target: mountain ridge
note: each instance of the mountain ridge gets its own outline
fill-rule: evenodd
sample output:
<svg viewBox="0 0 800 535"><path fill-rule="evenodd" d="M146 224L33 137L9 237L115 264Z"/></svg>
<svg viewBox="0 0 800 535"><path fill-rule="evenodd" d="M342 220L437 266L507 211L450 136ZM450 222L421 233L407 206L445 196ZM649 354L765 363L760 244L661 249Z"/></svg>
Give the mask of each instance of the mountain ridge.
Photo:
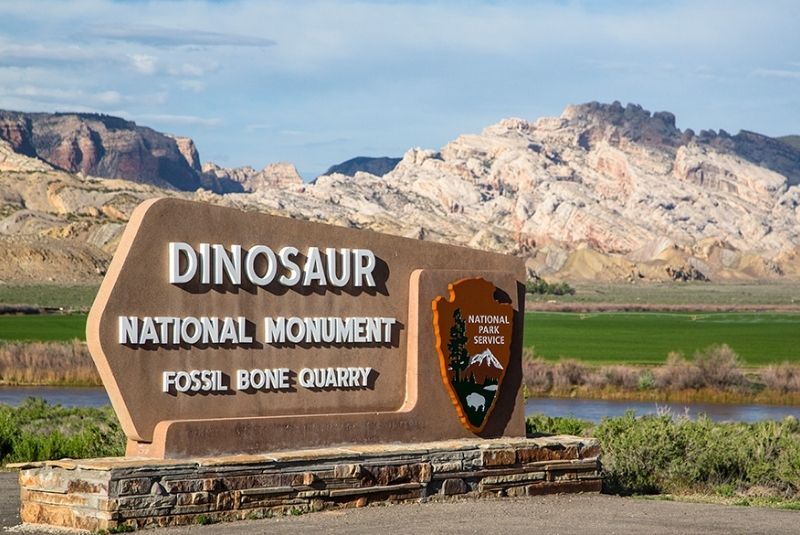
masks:
<svg viewBox="0 0 800 535"><path fill-rule="evenodd" d="M383 156L384 157L371 157L359 156L331 166L322 175L341 174L348 176L355 176L356 173L361 172L368 173L377 176L383 176L393 170L402 159Z"/></svg>
<svg viewBox="0 0 800 535"><path fill-rule="evenodd" d="M304 184L291 164L274 164L259 172L251 168L225 169L207 162L202 168L192 140L167 142L188 168L200 168L198 180L217 185L181 191L172 186L96 177L83 172L67 172L25 154L27 125L0 120L0 167L0 237L18 250L26 244L65 244L88 252L93 267L78 272L91 273L110 256L133 206L151 196L171 195L333 224L484 249L524 257L529 273L558 280L648 280L800 278L800 151L784 142L744 130L733 136L723 131L677 129L673 113L648 111L638 105L589 103L568 106L559 117L544 117L531 121L515 118L504 119L475 134L463 134L437 150L411 148L384 177L360 172L351 177L340 173L321 176L312 184ZM0 267L0 279L17 280L27 278L12 266ZM49 271L31 268L32 278ZM83 139L61 131L61 139Z"/></svg>

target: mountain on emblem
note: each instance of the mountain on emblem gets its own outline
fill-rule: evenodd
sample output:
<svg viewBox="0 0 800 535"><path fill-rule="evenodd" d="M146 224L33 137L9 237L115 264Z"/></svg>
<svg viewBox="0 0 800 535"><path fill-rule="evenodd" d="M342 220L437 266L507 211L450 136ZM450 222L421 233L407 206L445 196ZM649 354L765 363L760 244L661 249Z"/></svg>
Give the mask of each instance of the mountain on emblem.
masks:
<svg viewBox="0 0 800 535"><path fill-rule="evenodd" d="M483 430L494 407L510 358L510 347L512 339L514 310L510 304L498 302L495 298L497 290L493 283L480 278L462 280L449 285L450 298L437 297L432 304L434 315L433 321L442 378L460 419L466 428L478 434Z"/></svg>
<svg viewBox="0 0 800 535"><path fill-rule="evenodd" d="M463 373L463 377L467 378L478 384L487 384L487 381L496 381L498 377L502 374L504 368L488 348L481 352L472 356L467 367Z"/></svg>
<svg viewBox="0 0 800 535"><path fill-rule="evenodd" d="M470 357L470 361L469 366L471 367L477 365L492 367L502 370L503 367L493 354L489 348L477 354Z"/></svg>

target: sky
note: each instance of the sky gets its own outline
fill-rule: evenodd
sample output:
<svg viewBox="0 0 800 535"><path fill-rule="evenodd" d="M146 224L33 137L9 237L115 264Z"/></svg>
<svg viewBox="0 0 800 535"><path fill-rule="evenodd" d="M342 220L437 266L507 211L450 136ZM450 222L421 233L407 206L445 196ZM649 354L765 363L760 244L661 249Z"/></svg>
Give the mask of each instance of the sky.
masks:
<svg viewBox="0 0 800 535"><path fill-rule="evenodd" d="M0 108L27 111L85 111L118 115L163 132L193 137L203 160L225 165L262 167L275 161L291 161L308 180L332 165L356 156L400 156L412 146L437 149L461 134L478 132L505 117L535 118L559 115L566 105L590 101L636 103L651 111L667 110L676 114L679 128L747 130L773 135L800 134L800 3L795 0L748 2L703 0L687 1L393 1L74 1L0 2Z"/></svg>

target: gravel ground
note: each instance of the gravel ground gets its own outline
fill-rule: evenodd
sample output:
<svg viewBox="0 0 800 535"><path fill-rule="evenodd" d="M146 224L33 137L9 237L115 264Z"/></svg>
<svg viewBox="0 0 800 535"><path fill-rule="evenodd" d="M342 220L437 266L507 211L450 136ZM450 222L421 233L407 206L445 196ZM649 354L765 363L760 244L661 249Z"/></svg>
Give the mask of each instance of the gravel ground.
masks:
<svg viewBox="0 0 800 535"><path fill-rule="evenodd" d="M20 523L19 514L19 497L18 474L15 470L14 472L0 472L0 528L4 528L18 524Z"/></svg>
<svg viewBox="0 0 800 535"><path fill-rule="evenodd" d="M600 495L560 495L528 498L380 506L306 514L301 516L164 529L153 532L162 535L199 535L223 533L237 535L253 535L266 533L370 534L389 533L393 535L435 533L462 534L487 533L518 534L545 533L549 535L568 534L700 534L704 535L729 534L795 534L800 532L800 511L793 511L639 499ZM7 528L18 524L19 493L15 473L0 473L0 527ZM65 531L12 527L10 531L21 533L63 533Z"/></svg>

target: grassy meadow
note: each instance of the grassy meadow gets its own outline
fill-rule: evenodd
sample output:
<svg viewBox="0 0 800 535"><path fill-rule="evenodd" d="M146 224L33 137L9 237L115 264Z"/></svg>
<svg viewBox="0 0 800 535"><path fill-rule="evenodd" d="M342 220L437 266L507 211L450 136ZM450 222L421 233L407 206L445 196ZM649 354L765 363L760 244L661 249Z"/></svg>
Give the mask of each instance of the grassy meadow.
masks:
<svg viewBox="0 0 800 535"><path fill-rule="evenodd" d="M577 284L575 295L527 295L527 302L535 307L525 315L524 339L526 384L537 395L574 395L576 387L588 390L584 394L601 392L603 396L658 395L677 390L735 387L742 391L740 376L746 376L755 389L774 390L775 400L787 392L800 393L800 283L729 283ZM0 304L60 308L66 313L29 315L0 314L0 382L15 384L96 384L97 377L84 346L86 313L95 295L97 286L58 286L44 285L0 286ZM734 379L717 385L698 370L716 367L703 360L711 348L725 345L725 368L735 369ZM585 312L560 312L535 304L553 305L589 303ZM642 311L605 307L601 304L649 304L657 309ZM683 378L669 384L668 377ZM766 305L778 308L751 308ZM684 305L675 311L673 305Z"/></svg>
<svg viewBox="0 0 800 535"><path fill-rule="evenodd" d="M663 364L669 352L679 352L689 355L710 345L727 344L737 353L746 366L759 366L787 361L800 361L800 313L679 313L635 312L562 313L529 312L525 318L524 346L533 349L536 356L549 360L564 358L575 358L591 364ZM57 314L53 315L0 315L0 341L68 341L85 338L86 314Z"/></svg>
<svg viewBox="0 0 800 535"><path fill-rule="evenodd" d="M536 356L549 360L573 358L594 364L663 364L668 354L673 351L690 355L711 345L726 344L734 350L746 365L753 366L800 360L800 314L788 313L661 313L653 312L631 313L560 313L528 312L525 317L524 346L533 349Z"/></svg>
<svg viewBox="0 0 800 535"><path fill-rule="evenodd" d="M75 339L85 340L86 314L38 314L34 315L0 315L0 341L23 341L27 342L46 341L71 341Z"/></svg>

